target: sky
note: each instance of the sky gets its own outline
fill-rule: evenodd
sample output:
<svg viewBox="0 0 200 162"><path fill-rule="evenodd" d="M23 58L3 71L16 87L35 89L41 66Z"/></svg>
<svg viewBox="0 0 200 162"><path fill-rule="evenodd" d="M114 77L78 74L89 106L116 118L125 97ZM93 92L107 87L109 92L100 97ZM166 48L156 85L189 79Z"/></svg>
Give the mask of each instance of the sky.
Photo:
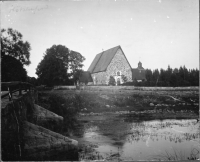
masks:
<svg viewBox="0 0 200 162"><path fill-rule="evenodd" d="M1 2L1 28L11 28L20 32L23 36L23 41L28 41L31 45L30 58L31 64L25 67L30 77L38 77L35 73L38 64L43 58L45 51L53 45L63 45L70 49L80 53L87 59L83 62L84 66L83 69L87 70L92 62L96 54L119 45L120 45L130 64L135 69L138 65L139 60L145 69L167 69L168 65L172 68L178 68L185 65L189 69L199 69L199 0L96 0L92 0L82 1L84 0L68 1L59 1L7 1Z"/></svg>

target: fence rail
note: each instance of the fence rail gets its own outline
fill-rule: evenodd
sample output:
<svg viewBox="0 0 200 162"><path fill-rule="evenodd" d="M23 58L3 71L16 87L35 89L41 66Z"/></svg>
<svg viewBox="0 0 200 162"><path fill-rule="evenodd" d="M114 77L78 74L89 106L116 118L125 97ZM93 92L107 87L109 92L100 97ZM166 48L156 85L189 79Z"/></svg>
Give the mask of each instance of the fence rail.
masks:
<svg viewBox="0 0 200 162"><path fill-rule="evenodd" d="M29 89L29 91L33 90L31 89L36 90L36 87L33 85L29 83L25 82L22 82L16 81L14 82L1 82L1 90L7 91L9 91L1 95L1 99L5 98L5 97L9 96L9 101L13 100L12 99L13 93L18 92L19 92L19 96L22 95L22 91L25 90L26 93Z"/></svg>

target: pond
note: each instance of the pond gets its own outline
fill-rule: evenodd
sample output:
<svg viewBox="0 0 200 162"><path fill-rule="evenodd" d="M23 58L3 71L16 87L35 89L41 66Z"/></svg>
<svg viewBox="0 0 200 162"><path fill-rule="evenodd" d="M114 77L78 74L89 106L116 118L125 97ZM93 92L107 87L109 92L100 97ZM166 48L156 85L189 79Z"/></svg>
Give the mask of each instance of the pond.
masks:
<svg viewBox="0 0 200 162"><path fill-rule="evenodd" d="M175 160L198 159L200 150L199 135L200 128L197 120L177 120L173 119L167 120L153 120L149 121L135 120L130 116L126 115L105 115L101 116L93 116L81 117L82 127L76 130L74 137L81 144L87 145L79 154L80 160L85 160L89 159L93 160L97 159L116 160L124 160L122 161L131 160Z"/></svg>

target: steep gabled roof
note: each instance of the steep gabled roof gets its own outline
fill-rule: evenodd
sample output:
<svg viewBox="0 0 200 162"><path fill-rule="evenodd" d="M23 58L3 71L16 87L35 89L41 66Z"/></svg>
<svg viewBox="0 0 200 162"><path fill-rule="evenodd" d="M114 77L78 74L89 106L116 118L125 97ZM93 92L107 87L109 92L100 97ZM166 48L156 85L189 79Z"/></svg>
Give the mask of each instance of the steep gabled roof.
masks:
<svg viewBox="0 0 200 162"><path fill-rule="evenodd" d="M96 73L98 72L105 71L113 58L114 57L116 53L119 48L122 50L120 46L115 46L117 47L114 47L105 51L101 52L102 53L97 54L93 61L88 70L89 71L92 73Z"/></svg>

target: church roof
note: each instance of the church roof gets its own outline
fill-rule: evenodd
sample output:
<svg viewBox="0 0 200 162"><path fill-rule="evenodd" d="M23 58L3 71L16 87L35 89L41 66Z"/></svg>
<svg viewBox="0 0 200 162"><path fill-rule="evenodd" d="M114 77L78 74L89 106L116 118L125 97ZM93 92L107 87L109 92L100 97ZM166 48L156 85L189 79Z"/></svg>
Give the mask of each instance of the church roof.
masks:
<svg viewBox="0 0 200 162"><path fill-rule="evenodd" d="M100 71L105 71L113 58L115 55L118 49L121 49L122 50L120 46L115 46L117 47L114 47L105 51L101 52L102 53L97 54L90 66L88 70L89 72L93 73L102 72Z"/></svg>

